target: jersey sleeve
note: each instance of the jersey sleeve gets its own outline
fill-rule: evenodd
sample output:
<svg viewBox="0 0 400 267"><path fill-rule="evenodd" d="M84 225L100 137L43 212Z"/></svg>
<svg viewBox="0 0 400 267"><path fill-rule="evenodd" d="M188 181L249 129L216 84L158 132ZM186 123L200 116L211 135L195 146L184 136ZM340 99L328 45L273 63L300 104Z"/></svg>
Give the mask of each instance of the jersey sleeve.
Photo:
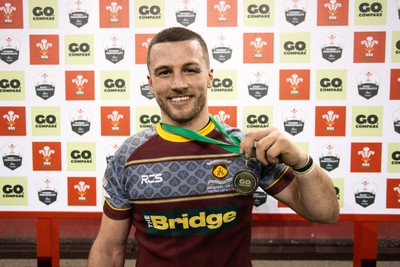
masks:
<svg viewBox="0 0 400 267"><path fill-rule="evenodd" d="M132 209L132 204L131 204L128 192L126 189L126 183L127 179L126 170L124 167L126 161L127 155L125 155L119 150L110 161L107 166L105 171L103 183L103 193L105 200L103 207L103 211L109 218L114 219L123 219L127 218L131 215Z"/></svg>
<svg viewBox="0 0 400 267"><path fill-rule="evenodd" d="M284 164L272 164L267 166L263 166L261 171L262 175L260 182L260 186L264 189L264 191L273 196L277 194L287 187L292 181L294 179L294 175L290 167L289 167Z"/></svg>

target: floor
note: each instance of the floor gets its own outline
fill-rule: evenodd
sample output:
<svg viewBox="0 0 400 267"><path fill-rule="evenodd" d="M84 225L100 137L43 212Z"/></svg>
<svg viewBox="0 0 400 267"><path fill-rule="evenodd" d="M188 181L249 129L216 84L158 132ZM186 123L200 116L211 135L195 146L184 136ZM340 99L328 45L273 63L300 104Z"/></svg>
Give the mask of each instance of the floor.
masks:
<svg viewBox="0 0 400 267"><path fill-rule="evenodd" d="M351 261L307 261L299 260L297 261L253 261L253 267L351 267L353 266ZM36 267L36 260L26 259L22 260L10 259L4 260L0 259L0 267ZM86 267L86 260L60 260L60 267ZM400 266L400 262L388 261L377 262L377 267L396 267ZM127 260L125 266L126 267L134 267L135 261L133 260Z"/></svg>

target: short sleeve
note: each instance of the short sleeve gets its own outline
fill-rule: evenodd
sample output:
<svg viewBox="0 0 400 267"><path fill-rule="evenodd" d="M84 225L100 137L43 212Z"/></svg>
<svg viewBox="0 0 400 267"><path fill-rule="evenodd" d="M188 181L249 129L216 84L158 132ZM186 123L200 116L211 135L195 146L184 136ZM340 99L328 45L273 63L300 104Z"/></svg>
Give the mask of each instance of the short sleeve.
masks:
<svg viewBox="0 0 400 267"><path fill-rule="evenodd" d="M292 172L291 168L284 164L272 164L267 166L263 166L261 171L262 177L261 175L260 185L268 194L273 196L277 194L283 190L291 183L294 178L293 172Z"/></svg>
<svg viewBox="0 0 400 267"><path fill-rule="evenodd" d="M105 198L105 203L103 209L107 216L113 219L117 219L121 215L132 209L132 206L128 192L125 189L126 177L124 165L126 161L126 156L119 150L110 161L107 166L105 171L103 183L103 194Z"/></svg>

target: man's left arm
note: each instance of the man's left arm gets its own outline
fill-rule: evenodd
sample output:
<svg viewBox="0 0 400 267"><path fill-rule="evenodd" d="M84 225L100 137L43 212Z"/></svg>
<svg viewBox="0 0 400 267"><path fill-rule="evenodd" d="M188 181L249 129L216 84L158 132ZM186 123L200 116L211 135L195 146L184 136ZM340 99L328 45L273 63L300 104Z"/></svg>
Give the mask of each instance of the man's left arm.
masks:
<svg viewBox="0 0 400 267"><path fill-rule="evenodd" d="M284 203L296 212L305 218L311 221L321 223L333 223L337 221L340 210L334 186L330 178L323 169L318 166L308 155L297 146L283 133L276 128L272 127L253 131L246 134L240 145L240 152L245 154L248 157L256 157L263 165L283 163L291 167L288 174L296 176L292 182L283 190L274 196L278 200Z"/></svg>
<svg viewBox="0 0 400 267"><path fill-rule="evenodd" d="M315 165L311 171L303 175L301 174L294 174L295 177L291 183L291 184L279 193L273 196L278 200L284 203L303 217L311 221L321 223L334 223L337 221L339 214L339 206L335 189L331 180L321 167Z"/></svg>

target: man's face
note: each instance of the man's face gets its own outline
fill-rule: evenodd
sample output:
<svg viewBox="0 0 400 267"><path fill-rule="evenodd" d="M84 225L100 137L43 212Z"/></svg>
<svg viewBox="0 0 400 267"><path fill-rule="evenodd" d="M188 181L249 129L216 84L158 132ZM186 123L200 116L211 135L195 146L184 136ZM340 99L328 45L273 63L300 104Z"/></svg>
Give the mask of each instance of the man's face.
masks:
<svg viewBox="0 0 400 267"><path fill-rule="evenodd" d="M151 92L155 95L157 102L161 109L163 122L173 124L185 124L205 114L208 116L207 97L207 88L211 88L212 76L212 71L205 61L203 51L198 41L191 40L189 41L159 43L154 45L150 52L149 74L148 79Z"/></svg>

